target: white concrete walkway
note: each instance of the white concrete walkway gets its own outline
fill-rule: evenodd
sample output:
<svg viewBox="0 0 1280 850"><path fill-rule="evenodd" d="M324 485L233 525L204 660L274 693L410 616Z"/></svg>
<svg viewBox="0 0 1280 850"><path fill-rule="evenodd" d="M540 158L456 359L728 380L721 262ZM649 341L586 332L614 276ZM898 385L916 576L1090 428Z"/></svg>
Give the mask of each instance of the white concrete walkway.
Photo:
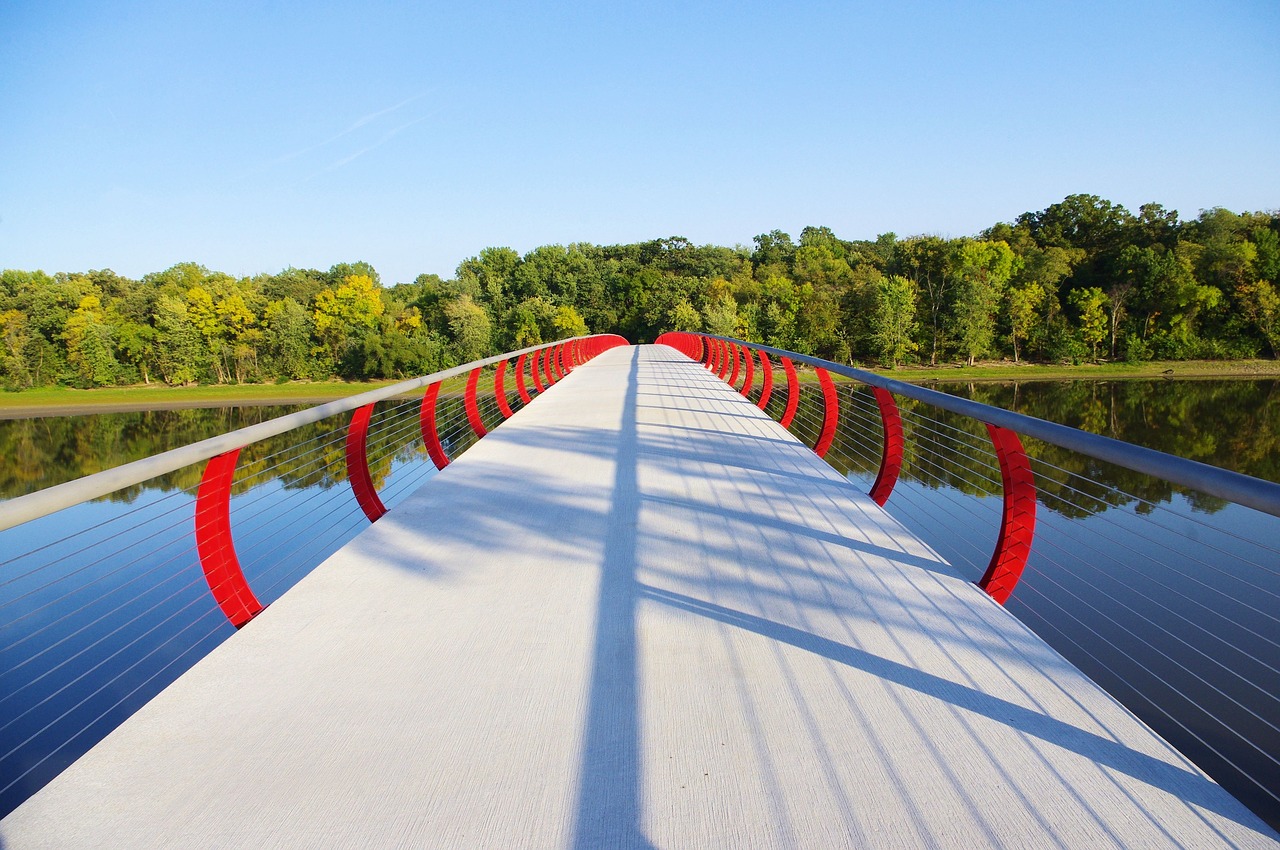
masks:
<svg viewBox="0 0 1280 850"><path fill-rule="evenodd" d="M313 573L0 824L4 850L33 847L1037 847L1280 846L1269 829L778 426L702 368L664 346L613 350L568 376Z"/></svg>

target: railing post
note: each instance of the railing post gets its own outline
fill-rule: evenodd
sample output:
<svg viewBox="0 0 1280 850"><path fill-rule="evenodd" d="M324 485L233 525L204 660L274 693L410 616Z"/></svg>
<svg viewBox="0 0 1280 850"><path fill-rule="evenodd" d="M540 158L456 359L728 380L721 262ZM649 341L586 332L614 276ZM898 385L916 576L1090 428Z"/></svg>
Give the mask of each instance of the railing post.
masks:
<svg viewBox="0 0 1280 850"><path fill-rule="evenodd" d="M508 361L504 360L498 362L495 367L494 382L494 396L500 411L504 419L510 418L514 413L507 399L504 382L504 374Z"/></svg>
<svg viewBox="0 0 1280 850"><path fill-rule="evenodd" d="M727 342L719 341L720 354L719 367L717 375L721 380L725 380L726 376L729 373L731 348Z"/></svg>
<svg viewBox="0 0 1280 850"><path fill-rule="evenodd" d="M552 348L548 347L543 349L543 359L544 385L549 389L555 382L552 370L552 362L554 353Z"/></svg>
<svg viewBox="0 0 1280 850"><path fill-rule="evenodd" d="M743 351L746 375L740 392L744 398L749 396L754 384L754 375L755 371L754 366L755 359L750 349L744 347Z"/></svg>
<svg viewBox="0 0 1280 850"><path fill-rule="evenodd" d="M985 574L977 584L1001 605L1008 599L1024 570L1032 548L1036 517L1036 491L1033 472L1017 433L1003 427L987 424L1000 466L1003 486L1003 509L1001 526L994 553Z"/></svg>
<svg viewBox="0 0 1280 850"><path fill-rule="evenodd" d="M869 495L878 505L883 506L891 494L897 481L903 460L904 439L900 412L892 394L886 389L872 388L881 415L883 432L882 453L880 468Z"/></svg>
<svg viewBox="0 0 1280 850"><path fill-rule="evenodd" d="M731 353L731 358L732 364L730 377L728 383L730 387L736 389L736 385L740 371L741 361L741 357L739 347L736 343L728 343Z"/></svg>
<svg viewBox="0 0 1280 850"><path fill-rule="evenodd" d="M757 402L757 406L763 411L770 400L773 387L773 368L766 352L759 350L759 355L762 373L762 390L760 398Z"/></svg>
<svg viewBox="0 0 1280 850"><path fill-rule="evenodd" d="M824 415L822 429L813 450L820 457L824 458L832 443L836 430L839 412L838 403L838 392L827 370L818 366L816 371L820 384L824 402Z"/></svg>
<svg viewBox="0 0 1280 850"><path fill-rule="evenodd" d="M440 441L437 429L436 418L436 403L441 384L437 381L429 385L425 390L420 410L420 427L425 447L437 469L443 469L451 462Z"/></svg>
<svg viewBox="0 0 1280 850"><path fill-rule="evenodd" d="M790 358L782 355L781 360L787 378L788 394L785 411L779 423L785 428L789 428L797 412L799 397L799 385L795 367Z"/></svg>
<svg viewBox="0 0 1280 850"><path fill-rule="evenodd" d="M477 396L478 381L483 367L476 367L469 374L464 394L464 406L467 419L477 438L483 438L488 433L479 413L476 394Z"/></svg>
<svg viewBox="0 0 1280 850"><path fill-rule="evenodd" d="M345 451L348 479L359 506L371 522L375 522L388 511L379 498L370 473L367 456L367 437L374 404L371 403L360 407L353 411L346 438Z"/></svg>
<svg viewBox="0 0 1280 850"><path fill-rule="evenodd" d="M229 505L232 483L240 448L211 458L207 463L197 493L194 518L194 527L199 560L214 599L233 626L239 629L264 609L249 587L236 555L230 526Z"/></svg>

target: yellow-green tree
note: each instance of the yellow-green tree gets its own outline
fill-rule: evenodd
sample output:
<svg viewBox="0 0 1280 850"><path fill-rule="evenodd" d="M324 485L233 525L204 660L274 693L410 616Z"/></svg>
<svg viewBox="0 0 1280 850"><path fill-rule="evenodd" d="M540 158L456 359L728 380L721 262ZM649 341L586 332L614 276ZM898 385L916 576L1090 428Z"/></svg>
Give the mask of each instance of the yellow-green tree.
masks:
<svg viewBox="0 0 1280 850"><path fill-rule="evenodd" d="M379 318L385 310L381 288L367 274L348 275L337 289L323 289L316 296L313 311L315 332L322 343L322 349L336 363L348 341L361 332L378 328Z"/></svg>

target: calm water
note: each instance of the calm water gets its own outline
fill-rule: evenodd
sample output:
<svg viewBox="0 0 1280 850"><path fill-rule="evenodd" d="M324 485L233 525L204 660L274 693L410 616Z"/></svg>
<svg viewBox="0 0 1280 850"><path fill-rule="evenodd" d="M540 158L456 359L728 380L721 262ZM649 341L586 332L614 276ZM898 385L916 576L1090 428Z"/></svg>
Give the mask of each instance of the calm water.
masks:
<svg viewBox="0 0 1280 850"><path fill-rule="evenodd" d="M1009 609L1272 823L1280 821L1280 805L1240 773L1279 780L1276 694L1280 693L1277 559L1280 525L1272 518L1029 441L1040 491L1036 548ZM1 535L0 618L11 610L0 649L0 813L12 808L233 631L211 600L190 541L191 504L201 469L192 468ZM964 384L940 389L1274 481L1280 481L1280 380L1161 381ZM368 524L346 486L341 422L332 422L246 449L241 458L231 513L237 548L251 587L267 604ZM981 426L952 417L924 420L904 401L908 459L888 509L951 561L980 577L1000 523L999 474L991 469L989 441ZM0 498L7 498L289 412L295 407L249 407L0 421ZM433 469L417 445L416 402L379 405L370 437L371 468L382 499L391 507L429 477ZM868 487L878 466L879 425L866 392L844 389L841 428L828 460L854 481ZM470 437L455 400L445 399L441 411L442 433L453 454L465 449ZM822 411L815 396L808 396L794 431L812 441ZM40 550L51 537L65 541Z"/></svg>

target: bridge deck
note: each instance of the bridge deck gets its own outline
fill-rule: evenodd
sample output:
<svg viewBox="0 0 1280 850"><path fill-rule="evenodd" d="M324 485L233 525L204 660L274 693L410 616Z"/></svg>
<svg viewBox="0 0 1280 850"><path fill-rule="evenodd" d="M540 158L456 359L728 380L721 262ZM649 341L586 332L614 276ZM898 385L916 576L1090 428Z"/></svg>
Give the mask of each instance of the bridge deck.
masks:
<svg viewBox="0 0 1280 850"><path fill-rule="evenodd" d="M792 437L699 366L664 347L611 350L566 378L330 559L1 824L4 848L95 846L723 847L728 846L1276 846L1268 828Z"/></svg>

